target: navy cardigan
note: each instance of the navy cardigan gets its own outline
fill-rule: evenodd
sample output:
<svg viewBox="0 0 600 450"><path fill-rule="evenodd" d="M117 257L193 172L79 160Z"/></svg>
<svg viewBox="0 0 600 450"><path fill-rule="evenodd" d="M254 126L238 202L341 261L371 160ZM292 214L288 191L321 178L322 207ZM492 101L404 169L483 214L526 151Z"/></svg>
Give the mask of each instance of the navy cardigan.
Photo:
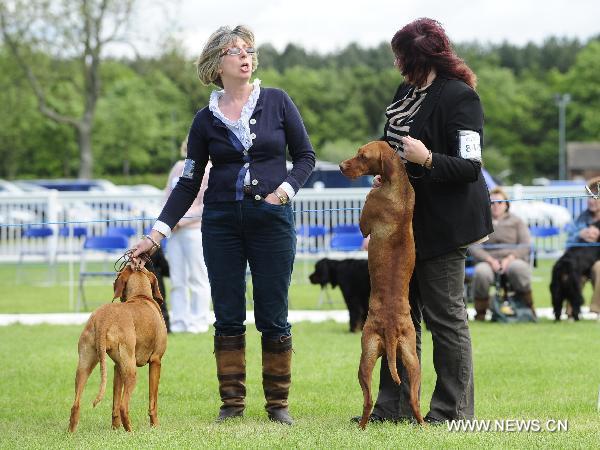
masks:
<svg viewBox="0 0 600 450"><path fill-rule="evenodd" d="M252 145L247 152L235 135L206 107L199 111L194 118L189 134L186 165L177 185L173 190L158 219L173 228L186 212L198 193L209 156L212 164L207 190L204 195L204 203L228 201L239 201L243 199L243 182L246 170L250 171L252 195L263 198L280 186L283 181L288 182L296 192L303 186L313 169L315 162L315 154L298 110L288 95L283 90L271 88L261 88L260 95L250 121L250 131L254 136ZM293 167L288 174L286 168L286 146L292 159Z"/></svg>

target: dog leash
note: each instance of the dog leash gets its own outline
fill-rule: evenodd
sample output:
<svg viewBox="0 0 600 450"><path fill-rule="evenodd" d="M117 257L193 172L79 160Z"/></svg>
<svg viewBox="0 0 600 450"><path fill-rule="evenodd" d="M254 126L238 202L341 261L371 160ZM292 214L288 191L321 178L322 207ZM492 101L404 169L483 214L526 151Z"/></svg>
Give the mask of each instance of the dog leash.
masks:
<svg viewBox="0 0 600 450"><path fill-rule="evenodd" d="M129 249L120 257L117 260L114 264L114 268L116 272L122 272L127 265L133 261L133 254L136 249ZM153 263L150 257L147 253L141 253L139 256L145 263L150 265L151 271L154 272L154 268Z"/></svg>

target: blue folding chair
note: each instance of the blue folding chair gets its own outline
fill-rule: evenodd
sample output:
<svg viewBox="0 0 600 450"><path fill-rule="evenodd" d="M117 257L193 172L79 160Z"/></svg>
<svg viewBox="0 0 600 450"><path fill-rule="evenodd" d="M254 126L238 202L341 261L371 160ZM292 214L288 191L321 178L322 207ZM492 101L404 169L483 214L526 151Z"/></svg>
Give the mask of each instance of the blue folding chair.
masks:
<svg viewBox="0 0 600 450"><path fill-rule="evenodd" d="M357 231L358 227L354 227L354 231L347 232L341 231L343 232L332 233L330 243L329 250L333 251L348 252L352 252L361 251L364 239L360 231ZM320 307L325 302L331 305L333 304L327 287L325 287L320 293L317 306ZM350 230L353 228L340 228L343 229Z"/></svg>
<svg viewBox="0 0 600 450"><path fill-rule="evenodd" d="M330 249L336 251L356 251L361 250L363 243L364 238L360 232L337 232L332 234L330 244Z"/></svg>
<svg viewBox="0 0 600 450"><path fill-rule="evenodd" d="M108 270L106 266L107 260L109 256L113 256L116 261L128 248L128 240L125 236L119 235L114 236L102 236L88 237L84 242L81 254L79 280L79 290L78 299L76 305L76 311L79 312L81 304L87 311L87 301L85 295L84 284L87 279L93 277L110 277L115 278L118 273L113 270ZM104 258L103 270L99 271L92 271L87 268L87 256L91 253L98 253L103 254Z"/></svg>
<svg viewBox="0 0 600 450"><path fill-rule="evenodd" d="M331 229L331 233L334 234L342 233L359 234L361 233L359 225L349 224L344 224L342 225L337 225L332 227Z"/></svg>
<svg viewBox="0 0 600 450"><path fill-rule="evenodd" d="M537 262L538 252L540 249L547 253L559 246L557 245L552 245L552 238L556 238L560 233L561 231L559 227L551 226L530 226L529 228L530 234L534 242L533 249L533 260L534 266L537 266Z"/></svg>
<svg viewBox="0 0 600 450"><path fill-rule="evenodd" d="M298 244L297 251L302 252L317 253L321 249L325 249L325 237L327 234L327 229L325 226L315 225L303 225L297 228Z"/></svg>
<svg viewBox="0 0 600 450"><path fill-rule="evenodd" d="M70 227L63 227L59 229L59 236L62 237L68 237L72 235L75 238L87 237L87 228L82 226L74 226L76 227L72 227L72 232Z"/></svg>
<svg viewBox="0 0 600 450"><path fill-rule="evenodd" d="M126 226L109 226L106 231L106 236L123 236L128 239L133 236L137 234L136 229L132 227Z"/></svg>

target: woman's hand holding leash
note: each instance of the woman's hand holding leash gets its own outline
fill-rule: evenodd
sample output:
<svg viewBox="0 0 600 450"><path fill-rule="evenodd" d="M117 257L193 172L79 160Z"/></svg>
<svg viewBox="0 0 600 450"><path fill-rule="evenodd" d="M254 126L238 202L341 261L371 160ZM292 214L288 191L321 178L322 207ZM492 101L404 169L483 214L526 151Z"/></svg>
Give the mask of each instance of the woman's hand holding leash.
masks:
<svg viewBox="0 0 600 450"><path fill-rule="evenodd" d="M146 262L141 256L143 254L150 256L156 252L160 247L159 242L166 237L154 229L148 235L144 235L137 243L134 247L134 250L131 256L135 267L138 268L143 268Z"/></svg>

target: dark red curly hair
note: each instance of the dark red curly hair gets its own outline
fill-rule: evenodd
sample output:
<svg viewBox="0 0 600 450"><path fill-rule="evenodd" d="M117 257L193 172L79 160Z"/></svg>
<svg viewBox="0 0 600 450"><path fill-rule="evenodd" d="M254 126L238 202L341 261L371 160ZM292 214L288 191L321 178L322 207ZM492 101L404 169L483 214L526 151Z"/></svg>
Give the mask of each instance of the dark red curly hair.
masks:
<svg viewBox="0 0 600 450"><path fill-rule="evenodd" d="M420 18L406 25L396 33L391 41L391 46L403 76L416 86L423 86L431 69L435 69L436 73L450 78L462 80L475 90L476 84L476 76L463 60L457 56L441 24L435 20L427 18Z"/></svg>

